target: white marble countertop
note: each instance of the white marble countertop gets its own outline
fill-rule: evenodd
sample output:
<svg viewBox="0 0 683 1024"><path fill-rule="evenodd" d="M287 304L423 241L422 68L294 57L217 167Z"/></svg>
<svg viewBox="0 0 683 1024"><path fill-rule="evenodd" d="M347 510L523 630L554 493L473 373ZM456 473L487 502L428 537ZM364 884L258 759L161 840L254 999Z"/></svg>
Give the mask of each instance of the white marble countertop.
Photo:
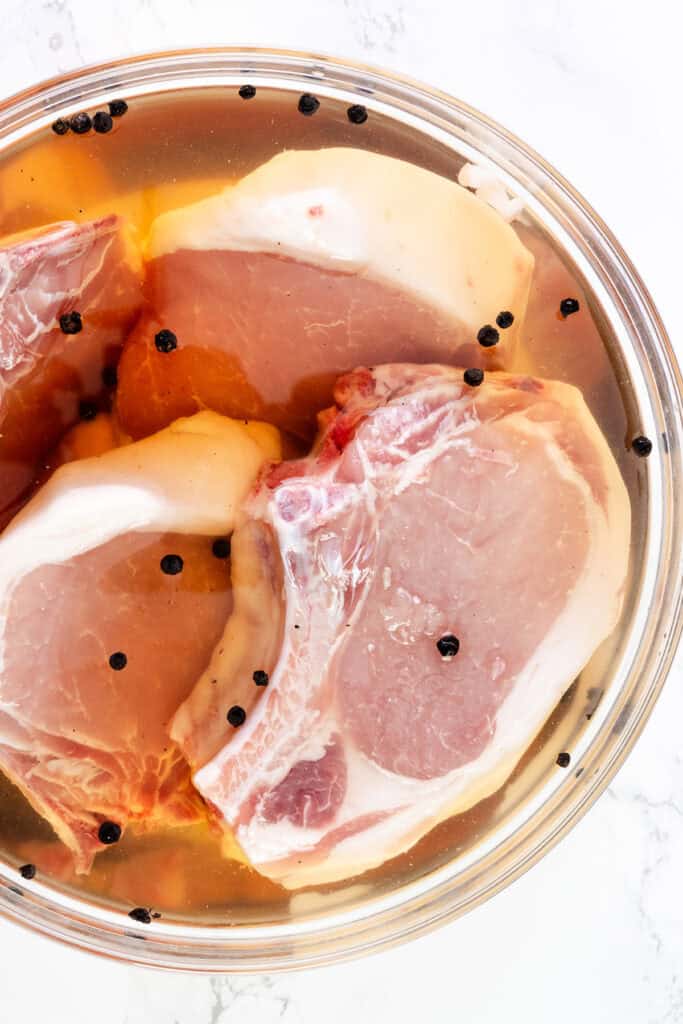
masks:
<svg viewBox="0 0 683 1024"><path fill-rule="evenodd" d="M681 657L633 755L610 788L573 832L532 871L475 913L419 941L360 962L300 974L215 979L153 973L87 958L0 921L0 1019L15 1024L271 1024L308 1024L376 1021L487 1024L494 1022L664 1024L683 1021L683 694ZM367 60L424 79L482 109L532 144L577 186L613 228L641 270L670 329L675 330L682 264L665 237L683 229L680 177L681 161L679 12L669 0L485 0L467 5L460 0L249 0L1 0L0 97L71 67L146 50L220 44L268 45L316 50Z"/></svg>

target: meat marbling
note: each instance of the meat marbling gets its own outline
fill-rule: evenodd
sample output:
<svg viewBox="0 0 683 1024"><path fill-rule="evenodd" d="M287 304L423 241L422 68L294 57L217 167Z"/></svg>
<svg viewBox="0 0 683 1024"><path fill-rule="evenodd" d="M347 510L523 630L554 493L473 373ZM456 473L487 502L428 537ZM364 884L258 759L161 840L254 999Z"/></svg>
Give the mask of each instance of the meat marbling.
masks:
<svg viewBox="0 0 683 1024"><path fill-rule="evenodd" d="M235 611L205 673L175 717L171 731L193 766L195 785L231 828L257 870L292 888L350 877L404 851L437 823L499 789L569 684L618 621L628 563L631 514L628 496L611 452L577 389L565 384L493 372L476 390L464 384L462 372L437 366L391 365L347 374L336 387L337 410L330 412L316 448L308 458L271 467L248 501L244 521L232 538ZM245 724L234 729L226 720L226 708L237 701L248 711ZM460 640L458 655L443 658L436 643L446 633ZM253 684L256 669L269 672L267 687Z"/></svg>

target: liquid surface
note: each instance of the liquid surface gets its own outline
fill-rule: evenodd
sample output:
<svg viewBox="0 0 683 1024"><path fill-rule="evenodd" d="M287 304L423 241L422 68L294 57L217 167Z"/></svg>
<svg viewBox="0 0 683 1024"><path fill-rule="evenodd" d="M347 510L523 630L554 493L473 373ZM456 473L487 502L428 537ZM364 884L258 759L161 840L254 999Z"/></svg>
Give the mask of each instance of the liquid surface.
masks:
<svg viewBox="0 0 683 1024"><path fill-rule="evenodd" d="M128 218L144 237L153 219L163 212L213 194L284 149L345 145L365 148L411 161L455 180L462 162L449 150L377 115L362 125L349 124L345 105L325 102L314 118L302 117L291 94L262 89L248 102L227 90L204 90L200 96L129 98L130 109L108 135L58 136L47 130L0 156L0 237L59 220L88 221L114 212ZM9 863L35 863L41 875L74 892L121 907L151 906L166 917L214 923L282 920L290 913L334 909L364 894L378 895L443 864L472 847L523 803L556 767L557 753L569 749L595 708L620 638L617 632L598 653L566 695L504 788L471 810L438 826L409 852L351 882L329 887L322 895L292 895L256 873L238 857L223 856L220 838L206 822L190 827L144 831L133 826L116 847L99 855L89 876L74 876L67 851L9 781L0 777L0 850ZM626 447L634 425L628 420L632 404L622 365L589 295L549 238L527 221L514 227L536 259L528 316L520 341L529 353L534 373L578 385L605 435L627 483L632 505L634 539L643 536L642 469ZM212 601L217 624L229 603L229 563L209 564L194 593L188 576L185 592L168 621L159 616L158 576L145 582L145 558L157 562L170 540L156 538L143 550L118 555L140 563L136 593L128 595L111 558L100 603L137 601L135 642L147 667L164 656L165 639L204 602ZM113 388L90 385L81 395L103 413L111 407ZM581 312L566 318L559 317L559 302L567 296L578 298ZM46 457L43 478L64 454ZM30 486L5 514L5 521L31 492ZM640 560L637 542L632 553L634 580ZM139 402L144 406L146 382L141 380ZM185 537L181 542L188 549L201 542ZM100 608L107 630L116 629ZM629 600L621 620L628 621ZM298 451L295 441L286 456Z"/></svg>

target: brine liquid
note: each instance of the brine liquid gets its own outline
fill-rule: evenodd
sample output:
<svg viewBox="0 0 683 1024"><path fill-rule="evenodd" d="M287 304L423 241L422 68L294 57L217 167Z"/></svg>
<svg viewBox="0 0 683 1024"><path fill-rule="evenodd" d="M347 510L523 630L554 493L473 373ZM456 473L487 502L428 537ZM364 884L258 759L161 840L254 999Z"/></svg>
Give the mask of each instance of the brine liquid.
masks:
<svg viewBox="0 0 683 1024"><path fill-rule="evenodd" d="M452 151L374 113L363 126L348 123L346 105L325 100L314 118L299 115L296 94L260 88L254 100L240 100L235 89L208 89L129 101L129 110L108 135L58 136L47 130L0 156L0 235L5 235L61 220L85 221L113 212L131 219L143 237L156 215L212 194L284 149L350 145L400 157L455 180L462 161ZM204 923L272 922L309 909L337 909L364 893L378 894L419 876L471 848L524 802L553 770L558 752L571 749L598 701L620 638L617 632L595 657L566 695L504 788L471 810L438 826L409 852L356 879L320 890L314 896L292 895L252 870L238 857L225 857L220 838L206 825L146 832L131 826L120 844L98 855L89 876L73 875L68 852L10 782L0 777L0 849L9 863L35 862L42 878L51 877L56 885L122 907L151 906L168 918L200 920ZM622 365L585 290L545 234L529 221L514 226L537 259L524 341L537 374L578 385L610 444L628 486L632 505L634 538L642 538L642 469L626 448L635 424L629 423L630 396ZM584 311L591 309L591 323L584 315L581 336L557 315L561 298L578 297ZM641 559L636 539L632 561L634 577ZM184 595L190 609L207 595ZM163 624L154 626L163 643ZM149 608L153 609L154 595L146 594Z"/></svg>

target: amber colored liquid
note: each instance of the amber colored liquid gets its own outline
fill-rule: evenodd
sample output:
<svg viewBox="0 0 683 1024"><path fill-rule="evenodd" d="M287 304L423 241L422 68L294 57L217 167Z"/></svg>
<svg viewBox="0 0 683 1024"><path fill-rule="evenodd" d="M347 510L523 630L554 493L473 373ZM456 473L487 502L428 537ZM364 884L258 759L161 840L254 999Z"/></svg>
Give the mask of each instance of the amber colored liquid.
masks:
<svg viewBox="0 0 683 1024"><path fill-rule="evenodd" d="M192 94L131 99L129 111L110 134L56 137L48 130L0 156L0 236L59 220L87 220L113 211L129 218L143 235L159 213L210 195L283 149L354 145L406 159L454 179L462 162L448 149L378 115L362 126L349 124L345 105L326 101L313 119L297 113L295 95L260 89L255 99L244 102L231 90L208 89ZM439 825L410 851L359 878L325 888L311 900L288 893L240 861L223 855L219 838L205 825L155 832L130 829L119 844L99 855L89 876L74 876L67 851L14 787L0 776L0 849L11 863L35 862L42 876L73 892L122 907L152 906L166 917L210 923L273 922L315 906L315 910L337 909L364 893L378 894L419 876L467 851L527 799L555 768L557 752L571 748L600 697L620 638L618 630L569 690L503 789L474 808ZM544 234L530 224L517 228L537 257L526 342L536 373L578 385L607 437L626 480L632 502L634 539L642 536L642 469L628 452L626 442L630 435L628 383L618 356L579 281ZM557 313L561 298L578 296L584 310L592 309L579 345L564 332ZM636 540L633 552L634 578L641 560Z"/></svg>

